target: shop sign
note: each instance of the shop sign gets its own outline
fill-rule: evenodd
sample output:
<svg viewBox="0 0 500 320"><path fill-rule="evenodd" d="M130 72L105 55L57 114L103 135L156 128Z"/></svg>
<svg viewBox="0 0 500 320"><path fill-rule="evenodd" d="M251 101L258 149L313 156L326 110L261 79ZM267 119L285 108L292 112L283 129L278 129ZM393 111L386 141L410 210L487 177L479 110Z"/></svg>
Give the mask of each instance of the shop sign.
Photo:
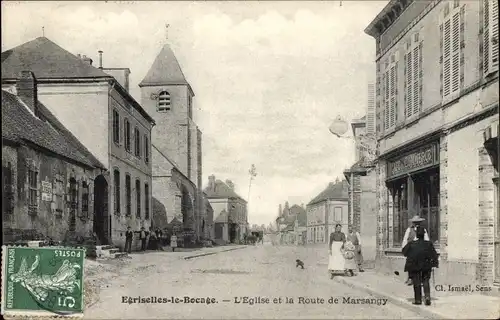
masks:
<svg viewBox="0 0 500 320"><path fill-rule="evenodd" d="M406 174L435 165L439 163L438 154L438 145L435 143L408 154L394 161L388 162L387 174L387 178L394 178L394 177Z"/></svg>
<svg viewBox="0 0 500 320"><path fill-rule="evenodd" d="M41 182L42 192L42 201L52 201L52 183L48 181L43 181Z"/></svg>

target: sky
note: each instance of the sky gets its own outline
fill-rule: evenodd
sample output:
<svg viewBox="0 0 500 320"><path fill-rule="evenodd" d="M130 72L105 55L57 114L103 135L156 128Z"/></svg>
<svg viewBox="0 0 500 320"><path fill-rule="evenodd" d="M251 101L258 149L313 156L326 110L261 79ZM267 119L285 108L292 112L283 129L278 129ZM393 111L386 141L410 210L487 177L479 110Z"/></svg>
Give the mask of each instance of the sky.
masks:
<svg viewBox="0 0 500 320"><path fill-rule="evenodd" d="M234 181L237 194L248 200L249 224L268 224L277 218L279 203L306 204L343 173L354 161L354 142L350 139L338 139L327 130L338 114L347 121L365 115L367 102L367 84L375 78L375 41L363 31L389 1L341 1L317 2L313 1L181 2L112 1L106 2L39 2L1 1L2 52L42 35L42 26L45 36L70 52L84 54L98 61L98 50L103 50L103 67L127 67L131 69L130 82L131 94L140 102L140 91L137 85L143 78L165 42L169 43L195 93L193 118L203 132L203 180L205 186L211 173L218 179ZM253 163L258 173L249 190L249 169ZM164 24L169 24L168 37Z"/></svg>

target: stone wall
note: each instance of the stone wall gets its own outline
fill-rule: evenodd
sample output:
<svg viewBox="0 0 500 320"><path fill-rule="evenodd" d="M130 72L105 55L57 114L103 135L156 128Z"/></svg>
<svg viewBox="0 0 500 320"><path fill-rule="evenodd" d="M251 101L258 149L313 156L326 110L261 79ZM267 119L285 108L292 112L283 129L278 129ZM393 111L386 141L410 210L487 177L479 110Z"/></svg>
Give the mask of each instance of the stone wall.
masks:
<svg viewBox="0 0 500 320"><path fill-rule="evenodd" d="M55 241L62 241L71 237L90 237L93 229L93 183L96 173L89 168L75 164L54 155L49 155L25 146L16 148L3 145L2 150L2 165L6 168L10 163L12 184L11 191L11 210L3 213L3 221L4 241L13 241L20 238L27 240L34 237L43 238L48 237ZM30 190L28 177L29 167L38 172L36 192L37 196L36 205L30 206L28 203ZM78 198L75 206L70 203L70 194L69 181L73 178L77 182ZM82 207L83 182L87 183L89 195L88 208ZM74 230L74 235L69 235L70 225Z"/></svg>

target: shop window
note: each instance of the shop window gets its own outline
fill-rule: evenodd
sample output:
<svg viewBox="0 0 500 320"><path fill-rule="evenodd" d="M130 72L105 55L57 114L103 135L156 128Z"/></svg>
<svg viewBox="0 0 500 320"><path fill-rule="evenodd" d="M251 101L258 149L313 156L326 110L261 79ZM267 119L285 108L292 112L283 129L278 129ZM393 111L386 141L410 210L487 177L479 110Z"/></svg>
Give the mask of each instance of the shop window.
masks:
<svg viewBox="0 0 500 320"><path fill-rule="evenodd" d="M431 241L436 245L439 243L440 226L439 207L439 173L438 169L432 169L417 175L413 175L413 179L415 194L416 212L426 220L421 223L427 230Z"/></svg>
<svg viewBox="0 0 500 320"><path fill-rule="evenodd" d="M409 223L408 200L408 185L406 177L403 179L397 180L389 184L388 186L393 205L392 210L393 211L388 213L393 215L393 246L401 246L405 231L408 227Z"/></svg>
<svg viewBox="0 0 500 320"><path fill-rule="evenodd" d="M89 187L87 182L83 181L82 184L82 215L88 217L89 209Z"/></svg>

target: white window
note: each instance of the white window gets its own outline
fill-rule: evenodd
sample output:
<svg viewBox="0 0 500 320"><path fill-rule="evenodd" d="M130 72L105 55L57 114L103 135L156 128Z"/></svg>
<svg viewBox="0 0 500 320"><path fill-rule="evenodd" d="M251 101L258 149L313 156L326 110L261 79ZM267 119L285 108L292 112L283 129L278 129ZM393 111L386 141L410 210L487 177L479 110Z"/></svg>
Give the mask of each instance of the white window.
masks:
<svg viewBox="0 0 500 320"><path fill-rule="evenodd" d="M405 110L406 118L410 118L419 114L421 110L422 100L422 42L419 33L414 33L406 45L406 53L404 57L405 88Z"/></svg>
<svg viewBox="0 0 500 320"><path fill-rule="evenodd" d="M341 223L342 221L342 208L340 207L335 207L334 211L335 217L335 222L337 223Z"/></svg>
<svg viewBox="0 0 500 320"><path fill-rule="evenodd" d="M171 109L171 105L170 94L166 91L161 91L158 96L157 107L157 111L160 112L165 112Z"/></svg>
<svg viewBox="0 0 500 320"><path fill-rule="evenodd" d="M499 65L498 40L498 0L483 0L483 37L484 35L483 44L483 71L485 76L498 70Z"/></svg>
<svg viewBox="0 0 500 320"><path fill-rule="evenodd" d="M397 102L397 96L398 78L397 79L398 62L399 58L397 53L391 55L389 61L386 65L383 75L384 91L384 96L385 130L391 129L395 126L396 122Z"/></svg>
<svg viewBox="0 0 500 320"><path fill-rule="evenodd" d="M440 26L442 41L442 84L443 88L442 95L443 99L454 96L460 92L460 80L461 46L461 18L460 7L457 0L453 2L444 2L446 6L442 18ZM452 8L449 7L451 4Z"/></svg>

